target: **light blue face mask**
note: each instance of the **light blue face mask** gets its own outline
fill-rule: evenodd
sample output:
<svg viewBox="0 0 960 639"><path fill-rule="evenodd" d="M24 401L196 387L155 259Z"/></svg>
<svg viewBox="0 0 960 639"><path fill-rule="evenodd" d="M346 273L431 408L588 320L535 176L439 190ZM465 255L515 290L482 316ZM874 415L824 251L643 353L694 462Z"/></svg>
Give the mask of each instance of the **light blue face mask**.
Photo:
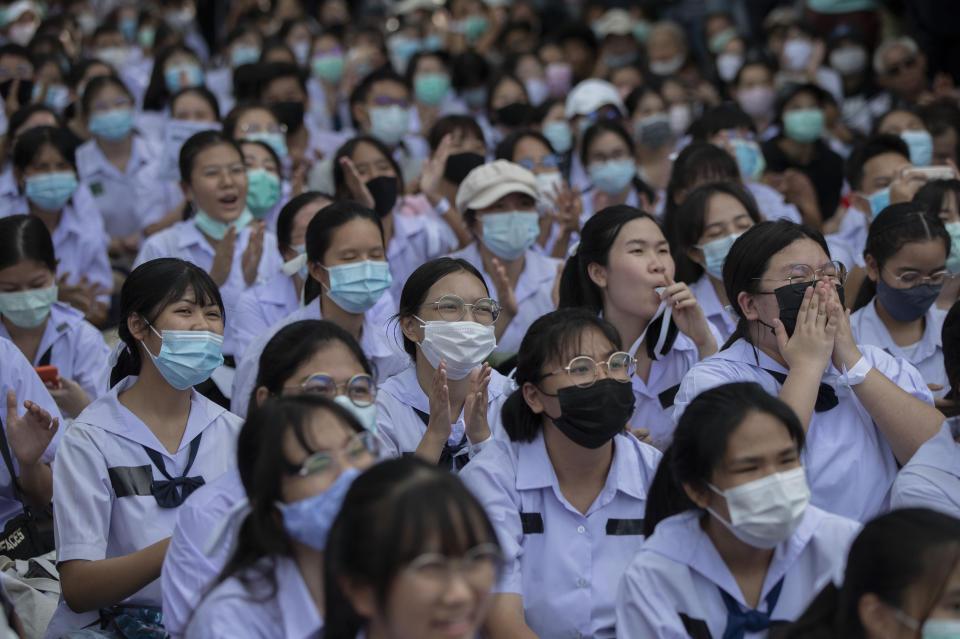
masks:
<svg viewBox="0 0 960 639"><path fill-rule="evenodd" d="M134 114L131 108L121 108L98 113L91 115L89 127L90 133L107 141L114 142L122 140L128 136L132 129Z"/></svg>
<svg viewBox="0 0 960 639"><path fill-rule="evenodd" d="M555 153L565 153L571 149L573 142L571 129L568 122L560 120L556 120L548 123L543 127L543 134L550 143Z"/></svg>
<svg viewBox="0 0 960 639"><path fill-rule="evenodd" d="M343 470L331 486L325 492L290 503L275 503L282 514L284 529L290 537L318 551L323 551L334 520L341 508L345 497L351 485L361 473L355 467L349 467Z"/></svg>
<svg viewBox="0 0 960 639"><path fill-rule="evenodd" d="M184 88L199 86L203 84L204 76L202 69L196 64L191 63L187 63L171 67L165 71L164 77L167 88L170 93L175 93ZM186 83L181 85L181 72L185 73L187 77Z"/></svg>
<svg viewBox="0 0 960 639"><path fill-rule="evenodd" d="M397 145L409 131L410 119L409 109L396 105L384 107L373 107L369 109L372 135L386 145L391 147Z"/></svg>
<svg viewBox="0 0 960 639"><path fill-rule="evenodd" d="M200 231L217 241L221 240L226 234L230 226L233 226L238 234L255 218L249 210L245 209L237 219L230 223L219 221L212 218L203 211L198 209L194 217L194 224Z"/></svg>
<svg viewBox="0 0 960 639"><path fill-rule="evenodd" d="M482 243L499 258L507 260L514 260L523 255L534 243L540 232L538 213L526 211L513 211L502 213L489 213L481 216L482 232Z"/></svg>
<svg viewBox="0 0 960 639"><path fill-rule="evenodd" d="M330 83L338 83L342 76L345 68L345 63L343 54L338 53L315 56L311 62L311 68L314 75L323 80Z"/></svg>
<svg viewBox="0 0 960 639"><path fill-rule="evenodd" d="M945 227L951 238L951 250L946 263L946 267L951 275L956 275L960 274L960 221L946 224Z"/></svg>
<svg viewBox="0 0 960 639"><path fill-rule="evenodd" d="M890 205L890 187L888 186L867 196L867 199L870 204L872 217L874 218L885 208Z"/></svg>
<svg viewBox="0 0 960 639"><path fill-rule="evenodd" d="M261 132L246 134L243 138L247 140L263 142L272 148L281 160L287 157L288 151L285 135L281 133Z"/></svg>
<svg viewBox="0 0 960 639"><path fill-rule="evenodd" d="M222 365L224 360L221 351L223 336L209 331L165 330L160 335L154 327L149 327L161 340L161 350L155 357L141 340L141 342L157 369L170 386L179 390L184 390L207 380L216 368Z"/></svg>
<svg viewBox="0 0 960 639"><path fill-rule="evenodd" d="M741 173L745 180L759 181L766 167L765 159L759 146L755 141L739 138L731 140L731 144Z"/></svg>
<svg viewBox="0 0 960 639"><path fill-rule="evenodd" d="M915 166L924 167L929 165L932 159L933 147L932 136L926 129L919 130L908 130L904 131L900 134L900 138L907 144L911 163Z"/></svg>
<svg viewBox="0 0 960 639"><path fill-rule="evenodd" d="M591 182L600 190L611 195L618 194L624 190L636 175L636 168L633 159L626 159L622 160L611 160L601 163L594 163L589 166L589 174Z"/></svg>
<svg viewBox="0 0 960 639"><path fill-rule="evenodd" d="M44 98L44 104L51 109L60 114L70 103L69 95L69 89L63 85L51 85L47 87L46 94ZM34 101L39 96L41 85L35 85L34 90Z"/></svg>
<svg viewBox="0 0 960 639"><path fill-rule="evenodd" d="M25 193L28 199L39 208L45 211L53 212L61 210L71 198L78 185L77 176L71 172L54 172L27 177L25 181Z"/></svg>
<svg viewBox="0 0 960 639"><path fill-rule="evenodd" d="M960 639L960 620L954 619L928 619L923 625L921 631L922 639Z"/></svg>
<svg viewBox="0 0 960 639"><path fill-rule="evenodd" d="M695 247L700 249L704 254L706 264L705 269L708 274L715 279L719 280L723 279L722 273L723 265L730 249L736 240L743 233L736 233L717 239Z"/></svg>
<svg viewBox="0 0 960 639"><path fill-rule="evenodd" d="M328 272L330 285L325 294L339 307L350 313L363 313L373 307L392 283L392 276L387 262L381 261L366 260L360 262L323 267Z"/></svg>
<svg viewBox="0 0 960 639"><path fill-rule="evenodd" d="M247 170L248 184L248 189L246 202L247 208L257 220L263 219L269 212L279 202L281 195L280 181L278 176L262 168Z"/></svg>
<svg viewBox="0 0 960 639"><path fill-rule="evenodd" d="M259 59L261 52L260 48L254 45L238 45L233 48L231 55L231 66L234 68L247 64L255 64Z"/></svg>
<svg viewBox="0 0 960 639"><path fill-rule="evenodd" d="M55 284L49 287L15 292L0 293L0 315L5 317L16 326L23 328L33 328L42 324L49 315L51 307L57 298L58 288Z"/></svg>
<svg viewBox="0 0 960 639"><path fill-rule="evenodd" d="M487 91L485 87L473 87L475 88L464 89L459 93L469 108L476 110L484 107L487 95Z"/></svg>
<svg viewBox="0 0 960 639"><path fill-rule="evenodd" d="M377 430L376 421L376 403L371 403L366 406L358 406L345 395L336 395L334 401L342 406L355 417L367 431L376 434Z"/></svg>
<svg viewBox="0 0 960 639"><path fill-rule="evenodd" d="M436 106L442 103L450 91L451 85L450 78L447 73L439 72L441 73L427 73L417 76L414 80L414 93L418 101L431 106Z"/></svg>
<svg viewBox="0 0 960 639"><path fill-rule="evenodd" d="M824 115L822 110L818 108L805 108L784 112L783 117L784 130L787 136L800 143L808 143L816 141L822 132L824 125Z"/></svg>

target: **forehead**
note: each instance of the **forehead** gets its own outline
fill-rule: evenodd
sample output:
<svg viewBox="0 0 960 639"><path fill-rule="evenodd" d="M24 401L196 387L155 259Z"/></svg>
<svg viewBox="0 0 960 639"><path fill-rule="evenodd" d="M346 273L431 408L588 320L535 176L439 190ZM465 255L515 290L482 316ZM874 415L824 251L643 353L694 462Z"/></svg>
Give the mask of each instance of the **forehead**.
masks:
<svg viewBox="0 0 960 639"><path fill-rule="evenodd" d="M249 156L255 159L263 161L264 160L271 160L272 158L267 150L259 143L246 142L241 144L244 156Z"/></svg>
<svg viewBox="0 0 960 639"><path fill-rule="evenodd" d="M626 143L621 136L611 131L606 131L593 138L589 151L598 150L606 150L621 147L627 147Z"/></svg>
<svg viewBox="0 0 960 639"><path fill-rule="evenodd" d="M374 145L364 142L360 142L355 147L351 154L351 158L355 163L366 162L389 161Z"/></svg>
<svg viewBox="0 0 960 639"><path fill-rule="evenodd" d="M301 86L298 80L291 76L282 76L269 81L265 89L265 92L278 92L285 91L300 90Z"/></svg>
<svg viewBox="0 0 960 639"><path fill-rule="evenodd" d="M464 270L445 275L435 282L429 289L425 299L428 303L436 300L444 295L452 294L460 297L468 303L472 303L476 299L489 296L484 283L471 273Z"/></svg>
<svg viewBox="0 0 960 639"><path fill-rule="evenodd" d="M550 149L541 141L533 137L527 136L522 138L518 141L514 150L514 157L533 157L546 155L550 153Z"/></svg>
<svg viewBox="0 0 960 639"><path fill-rule="evenodd" d="M887 48L882 57L882 61L887 65L900 61L905 58L909 57L913 53L901 44L896 44Z"/></svg>
<svg viewBox="0 0 960 639"><path fill-rule="evenodd" d="M566 366L572 358L583 355L588 356L597 361L605 359L616 347L597 327L585 324L578 334L569 335L562 337L552 358L544 363L550 366Z"/></svg>
<svg viewBox="0 0 960 639"><path fill-rule="evenodd" d="M201 167L205 165L214 164L232 163L242 161L242 159L234 146L226 142L222 142L207 148L197 154L194 166Z"/></svg>
<svg viewBox="0 0 960 639"><path fill-rule="evenodd" d="M909 164L909 160L898 152L888 152L877 155L871 158L864 163L864 176L869 177L892 175L904 166Z"/></svg>
<svg viewBox="0 0 960 639"><path fill-rule="evenodd" d="M398 95L405 96L407 92L405 85L395 80L389 79L375 81L371 87L370 96L384 95L393 96Z"/></svg>
<svg viewBox="0 0 960 639"><path fill-rule="evenodd" d="M784 423L769 413L754 410L749 412L741 422L731 433L727 440L724 458L727 463L740 458L747 457L763 456L776 453L795 445Z"/></svg>
<svg viewBox="0 0 960 639"><path fill-rule="evenodd" d="M813 267L818 267L829 260L829 256L817 242L808 238L801 238L794 241L771 257L767 271L769 273L776 273L785 270L794 265L803 264Z"/></svg>
<svg viewBox="0 0 960 639"><path fill-rule="evenodd" d="M666 240L659 226L652 220L648 218L637 218L624 224L617 236L614 244L621 246L632 240L640 240L650 243L658 243Z"/></svg>
<svg viewBox="0 0 960 639"><path fill-rule="evenodd" d="M879 130L880 133L899 133L900 131L914 129L923 129L923 121L916 115L907 111L898 110L890 113L884 118L883 123Z"/></svg>

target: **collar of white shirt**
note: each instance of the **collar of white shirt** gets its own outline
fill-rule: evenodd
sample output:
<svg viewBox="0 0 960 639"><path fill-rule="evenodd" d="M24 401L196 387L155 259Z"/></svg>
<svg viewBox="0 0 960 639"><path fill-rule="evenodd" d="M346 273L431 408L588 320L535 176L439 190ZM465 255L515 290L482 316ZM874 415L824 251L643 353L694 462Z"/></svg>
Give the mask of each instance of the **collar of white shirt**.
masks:
<svg viewBox="0 0 960 639"><path fill-rule="evenodd" d="M874 299L857 312L862 314L861 322L860 341L864 343L871 343L882 348L893 355L900 357L904 355L902 348L894 342L889 332L877 313L876 306L878 300ZM916 351L911 359L919 362L935 354L937 349L942 347L942 339L940 330L946 311L932 305L925 315L925 326L924 331ZM868 331L870 335L864 335L864 328Z"/></svg>
<svg viewBox="0 0 960 639"><path fill-rule="evenodd" d="M280 609L285 639L305 639L316 636L318 631L323 625L323 620L295 562L291 557L279 556L276 560L275 573L277 585L277 601Z"/></svg>
<svg viewBox="0 0 960 639"><path fill-rule="evenodd" d="M83 144L77 151L78 167L82 167L82 176L86 181L95 176L116 175L123 175L135 173L140 167L149 163L150 159L146 142L138 135L134 134L132 138L131 153L125 170L121 172L106 157L93 139Z"/></svg>

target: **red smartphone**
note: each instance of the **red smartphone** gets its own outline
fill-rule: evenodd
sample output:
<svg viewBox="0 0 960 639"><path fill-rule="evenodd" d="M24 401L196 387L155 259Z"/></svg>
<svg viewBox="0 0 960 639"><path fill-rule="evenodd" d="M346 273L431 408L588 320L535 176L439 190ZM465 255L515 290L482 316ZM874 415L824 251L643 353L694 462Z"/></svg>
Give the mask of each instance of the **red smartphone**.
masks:
<svg viewBox="0 0 960 639"><path fill-rule="evenodd" d="M48 383L55 384L58 377L58 370L56 366L41 366L35 368L35 370L43 382Z"/></svg>

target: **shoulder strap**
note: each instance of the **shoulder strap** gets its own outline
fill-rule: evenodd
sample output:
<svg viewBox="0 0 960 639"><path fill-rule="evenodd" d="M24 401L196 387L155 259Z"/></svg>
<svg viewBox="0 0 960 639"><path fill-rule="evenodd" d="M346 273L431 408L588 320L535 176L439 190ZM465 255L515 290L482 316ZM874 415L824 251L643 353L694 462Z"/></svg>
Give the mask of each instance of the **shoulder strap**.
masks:
<svg viewBox="0 0 960 639"><path fill-rule="evenodd" d="M38 362L38 367L46 366L50 366L52 348L54 348L52 344L41 356Z"/></svg>
<svg viewBox="0 0 960 639"><path fill-rule="evenodd" d="M7 440L5 430L5 426L1 418L0 421L0 451L11 478L11 486L13 490L14 496L23 506L26 511L29 507L23 497L22 493L13 464L11 452Z"/></svg>

